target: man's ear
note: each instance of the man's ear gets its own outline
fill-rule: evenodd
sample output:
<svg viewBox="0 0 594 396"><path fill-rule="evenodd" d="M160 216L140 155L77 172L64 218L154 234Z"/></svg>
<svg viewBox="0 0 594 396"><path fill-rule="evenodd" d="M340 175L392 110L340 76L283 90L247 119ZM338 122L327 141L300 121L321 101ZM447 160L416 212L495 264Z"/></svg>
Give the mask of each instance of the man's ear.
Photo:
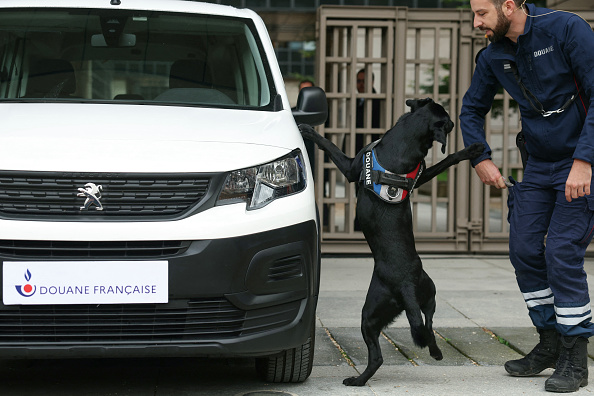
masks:
<svg viewBox="0 0 594 396"><path fill-rule="evenodd" d="M506 0L502 5L502 10L503 14L507 16L509 18L516 10L521 8L523 4L519 7L517 7L514 0Z"/></svg>
<svg viewBox="0 0 594 396"><path fill-rule="evenodd" d="M431 98L426 98L424 99L410 99L406 100L406 105L410 107L411 109L411 113L433 101Z"/></svg>

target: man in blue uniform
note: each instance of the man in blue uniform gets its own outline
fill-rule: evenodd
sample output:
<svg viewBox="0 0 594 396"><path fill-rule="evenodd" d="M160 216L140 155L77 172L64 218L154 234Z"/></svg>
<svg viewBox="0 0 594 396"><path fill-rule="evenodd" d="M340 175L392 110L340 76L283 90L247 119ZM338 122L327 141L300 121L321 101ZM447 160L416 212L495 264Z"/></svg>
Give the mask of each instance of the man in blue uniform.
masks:
<svg viewBox="0 0 594 396"><path fill-rule="evenodd" d="M576 14L539 8L518 0L469 0L474 16L474 27L484 31L491 44L477 56L476 68L471 85L464 97L460 118L465 146L481 141L486 147L485 153L471 162L482 182L498 188L509 186L510 259L515 269L518 284L527 305L530 316L540 335L540 342L526 357L505 363L507 372L515 376L532 376L549 367L556 367L554 374L546 381L545 390L556 392L572 392L587 384L588 374L587 342L594 332L586 275L583 268L585 251L594 233L594 196L590 196L594 158L594 109L590 102L594 87L594 33L589 24ZM484 120L500 87L504 88L519 104L528 155L523 181L513 185L506 181L491 158L491 151L485 139Z"/></svg>

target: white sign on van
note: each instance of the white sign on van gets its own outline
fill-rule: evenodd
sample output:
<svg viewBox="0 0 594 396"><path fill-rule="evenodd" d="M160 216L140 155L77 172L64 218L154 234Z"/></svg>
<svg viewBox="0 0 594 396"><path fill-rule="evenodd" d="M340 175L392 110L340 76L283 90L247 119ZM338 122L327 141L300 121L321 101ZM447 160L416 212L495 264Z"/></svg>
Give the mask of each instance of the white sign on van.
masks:
<svg viewBox="0 0 594 396"><path fill-rule="evenodd" d="M8 262L4 261L3 266L3 304L8 305L82 304L120 304L143 303L168 303L168 261L84 261Z"/></svg>

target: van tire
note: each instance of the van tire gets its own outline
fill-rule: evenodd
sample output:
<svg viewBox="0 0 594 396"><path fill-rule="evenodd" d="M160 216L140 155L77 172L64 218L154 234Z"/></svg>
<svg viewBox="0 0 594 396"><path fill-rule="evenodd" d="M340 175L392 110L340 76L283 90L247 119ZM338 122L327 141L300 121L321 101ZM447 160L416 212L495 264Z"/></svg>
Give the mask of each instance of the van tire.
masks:
<svg viewBox="0 0 594 396"><path fill-rule="evenodd" d="M310 376L313 366L315 339L315 321L312 321L311 331L307 341L299 347L286 350L271 356L256 359L256 370L259 377L265 382L278 383L299 383L304 381Z"/></svg>

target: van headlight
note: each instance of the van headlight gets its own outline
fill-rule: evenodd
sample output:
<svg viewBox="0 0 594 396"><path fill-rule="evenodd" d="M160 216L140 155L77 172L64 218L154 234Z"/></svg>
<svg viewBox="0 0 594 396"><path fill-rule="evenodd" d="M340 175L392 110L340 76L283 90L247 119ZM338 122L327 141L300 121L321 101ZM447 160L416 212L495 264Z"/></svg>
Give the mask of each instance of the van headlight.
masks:
<svg viewBox="0 0 594 396"><path fill-rule="evenodd" d="M306 175L303 158L300 150L295 150L290 154L269 163L249 168L233 171L227 176L224 186L217 200L217 205L221 205L242 202L247 202L247 210L260 209L276 199L297 193L305 189L306 185Z"/></svg>

